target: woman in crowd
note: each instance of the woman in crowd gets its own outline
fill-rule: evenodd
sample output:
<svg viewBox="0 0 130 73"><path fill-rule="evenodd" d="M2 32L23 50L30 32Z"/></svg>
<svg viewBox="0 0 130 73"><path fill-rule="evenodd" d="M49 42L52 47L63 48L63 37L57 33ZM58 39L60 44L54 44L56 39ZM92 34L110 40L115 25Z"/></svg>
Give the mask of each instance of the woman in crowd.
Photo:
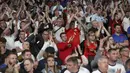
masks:
<svg viewBox="0 0 130 73"><path fill-rule="evenodd" d="M60 73L61 71L60 72L60 67L57 66L57 62L55 60L53 56L48 56L46 59L45 69L42 70L42 73Z"/></svg>

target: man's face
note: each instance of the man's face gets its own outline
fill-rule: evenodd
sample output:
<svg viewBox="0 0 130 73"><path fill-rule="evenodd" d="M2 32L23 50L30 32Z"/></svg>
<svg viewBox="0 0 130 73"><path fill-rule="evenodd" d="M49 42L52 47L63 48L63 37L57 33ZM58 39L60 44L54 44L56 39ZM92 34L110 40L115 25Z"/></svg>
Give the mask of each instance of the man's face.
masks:
<svg viewBox="0 0 130 73"><path fill-rule="evenodd" d="M25 70L28 72L30 72L33 68L33 62L32 64L29 60L25 60L24 65Z"/></svg>
<svg viewBox="0 0 130 73"><path fill-rule="evenodd" d="M21 22L20 27L22 29L25 27L26 23L25 22Z"/></svg>
<svg viewBox="0 0 130 73"><path fill-rule="evenodd" d="M42 35L42 36L44 40L48 40L49 38L49 32L48 31L44 31Z"/></svg>
<svg viewBox="0 0 130 73"><path fill-rule="evenodd" d="M119 56L118 51L116 50L114 50L110 52L108 57L110 57L108 58L112 61L117 61L117 60Z"/></svg>
<svg viewBox="0 0 130 73"><path fill-rule="evenodd" d="M24 42L23 44L23 48L26 49L28 49L28 51L30 47L29 42Z"/></svg>
<svg viewBox="0 0 130 73"><path fill-rule="evenodd" d="M7 35L7 36L11 34L11 30L9 29L8 29L5 34Z"/></svg>
<svg viewBox="0 0 130 73"><path fill-rule="evenodd" d="M72 62L67 62L66 66L67 64L67 69L71 72L75 72L73 71L77 68L75 67L79 65L76 65Z"/></svg>
<svg viewBox="0 0 130 73"><path fill-rule="evenodd" d="M2 54L6 51L5 46L5 44L1 42L0 43L0 53Z"/></svg>
<svg viewBox="0 0 130 73"><path fill-rule="evenodd" d="M7 26L5 22L6 21L0 21L0 27L3 29L5 29Z"/></svg>
<svg viewBox="0 0 130 73"><path fill-rule="evenodd" d="M121 53L122 57L123 56L129 57L129 51L130 53L129 48L124 48Z"/></svg>
<svg viewBox="0 0 130 73"><path fill-rule="evenodd" d="M31 58L31 52L25 52L24 57L22 58L26 59Z"/></svg>
<svg viewBox="0 0 130 73"><path fill-rule="evenodd" d="M89 40L92 41L94 41L96 37L95 38L95 33L91 33L89 36Z"/></svg>
<svg viewBox="0 0 130 73"><path fill-rule="evenodd" d="M17 13L15 12L11 15L15 18L17 17Z"/></svg>
<svg viewBox="0 0 130 73"><path fill-rule="evenodd" d="M98 63L99 70L100 69L101 69L105 71L109 70L108 69L108 60L106 59L102 59L102 61Z"/></svg>
<svg viewBox="0 0 130 73"><path fill-rule="evenodd" d="M67 41L67 37L66 34L62 34L61 37L61 38L63 41Z"/></svg>
<svg viewBox="0 0 130 73"><path fill-rule="evenodd" d="M20 37L21 39L25 39L25 32L20 32L19 38Z"/></svg>
<svg viewBox="0 0 130 73"><path fill-rule="evenodd" d="M121 27L120 26L116 26L115 29L115 31L116 33L120 33L121 31Z"/></svg>
<svg viewBox="0 0 130 73"><path fill-rule="evenodd" d="M9 55L9 56L8 60L9 58L9 62L11 65L15 65L17 60L17 56L14 54Z"/></svg>

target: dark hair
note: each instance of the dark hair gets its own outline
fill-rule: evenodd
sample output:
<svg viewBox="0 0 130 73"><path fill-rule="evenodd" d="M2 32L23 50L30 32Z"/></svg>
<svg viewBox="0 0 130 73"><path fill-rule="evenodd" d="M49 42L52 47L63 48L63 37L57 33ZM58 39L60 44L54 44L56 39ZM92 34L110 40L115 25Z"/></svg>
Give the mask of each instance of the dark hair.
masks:
<svg viewBox="0 0 130 73"><path fill-rule="evenodd" d="M55 49L52 47L47 47L45 50L45 52L52 54L54 54L55 53Z"/></svg>
<svg viewBox="0 0 130 73"><path fill-rule="evenodd" d="M118 15L116 12L114 15L114 19L116 15Z"/></svg>
<svg viewBox="0 0 130 73"><path fill-rule="evenodd" d="M21 29L22 27L22 23L28 24L27 23L27 21L21 21L20 26Z"/></svg>
<svg viewBox="0 0 130 73"><path fill-rule="evenodd" d="M88 36L90 36L90 34L95 33L93 29L89 29L88 32Z"/></svg>
<svg viewBox="0 0 130 73"><path fill-rule="evenodd" d="M49 34L49 30L47 29L43 29L43 31L41 31L43 35L44 32L48 32Z"/></svg>
<svg viewBox="0 0 130 73"><path fill-rule="evenodd" d="M0 42L5 43L6 43L6 39L4 37L0 37Z"/></svg>
<svg viewBox="0 0 130 73"><path fill-rule="evenodd" d="M71 57L67 59L67 62L72 62L76 65L78 65L78 61L76 57Z"/></svg>
<svg viewBox="0 0 130 73"><path fill-rule="evenodd" d="M4 30L1 28L0 29L0 37L1 35L2 34Z"/></svg>
<svg viewBox="0 0 130 73"><path fill-rule="evenodd" d="M67 34L65 32L61 32L63 33L60 33L60 37L62 37L63 34Z"/></svg>
<svg viewBox="0 0 130 73"><path fill-rule="evenodd" d="M74 20L70 22L70 27L72 27L72 25L75 25L75 21Z"/></svg>
<svg viewBox="0 0 130 73"><path fill-rule="evenodd" d="M95 9L98 10L102 8L98 7Z"/></svg>
<svg viewBox="0 0 130 73"><path fill-rule="evenodd" d="M7 56L14 55L18 56L17 55L16 52L12 51L10 51Z"/></svg>
<svg viewBox="0 0 130 73"><path fill-rule="evenodd" d="M25 49L22 53L22 56L25 55L26 52L31 52L31 51L26 49L26 51Z"/></svg>
<svg viewBox="0 0 130 73"><path fill-rule="evenodd" d="M118 24L114 24L114 28L116 28L116 26L121 26Z"/></svg>

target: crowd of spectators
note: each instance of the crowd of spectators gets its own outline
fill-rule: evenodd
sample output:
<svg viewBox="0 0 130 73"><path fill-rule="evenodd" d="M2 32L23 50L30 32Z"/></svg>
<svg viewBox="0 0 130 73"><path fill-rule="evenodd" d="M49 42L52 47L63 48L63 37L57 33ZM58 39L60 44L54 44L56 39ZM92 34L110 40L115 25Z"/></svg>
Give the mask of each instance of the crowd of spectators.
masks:
<svg viewBox="0 0 130 73"><path fill-rule="evenodd" d="M0 72L5 73L130 73L130 0L0 0Z"/></svg>

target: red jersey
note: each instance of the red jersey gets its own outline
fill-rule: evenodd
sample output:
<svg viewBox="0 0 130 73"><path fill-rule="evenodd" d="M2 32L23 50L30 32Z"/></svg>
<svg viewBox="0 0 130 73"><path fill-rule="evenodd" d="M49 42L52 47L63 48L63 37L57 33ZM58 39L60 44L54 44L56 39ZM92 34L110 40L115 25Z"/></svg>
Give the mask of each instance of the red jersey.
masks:
<svg viewBox="0 0 130 73"><path fill-rule="evenodd" d="M65 60L67 56L72 54L73 49L72 45L71 47L68 47L68 44L70 43L64 42L60 42L62 43L58 43L57 45L59 53L59 57L62 61L64 65L65 64Z"/></svg>
<svg viewBox="0 0 130 73"><path fill-rule="evenodd" d="M119 24L121 27L122 33L123 31L123 26L120 24L122 24L122 20L119 19L118 21L115 21L115 19L112 20L111 18L109 26L111 27L112 34L116 33L115 32L114 27L115 24Z"/></svg>
<svg viewBox="0 0 130 73"><path fill-rule="evenodd" d="M68 39L66 40L69 40L72 36L73 38L73 39L72 43L73 47L78 47L76 46L80 44L80 30L78 28L70 29L72 28L69 29L65 31Z"/></svg>
<svg viewBox="0 0 130 73"><path fill-rule="evenodd" d="M84 50L84 54L88 59L88 56L95 56L96 55L97 43L98 42L90 43L89 41L89 45L87 45L88 41L86 40L85 39L84 46L85 46ZM93 50L95 51L90 51Z"/></svg>

